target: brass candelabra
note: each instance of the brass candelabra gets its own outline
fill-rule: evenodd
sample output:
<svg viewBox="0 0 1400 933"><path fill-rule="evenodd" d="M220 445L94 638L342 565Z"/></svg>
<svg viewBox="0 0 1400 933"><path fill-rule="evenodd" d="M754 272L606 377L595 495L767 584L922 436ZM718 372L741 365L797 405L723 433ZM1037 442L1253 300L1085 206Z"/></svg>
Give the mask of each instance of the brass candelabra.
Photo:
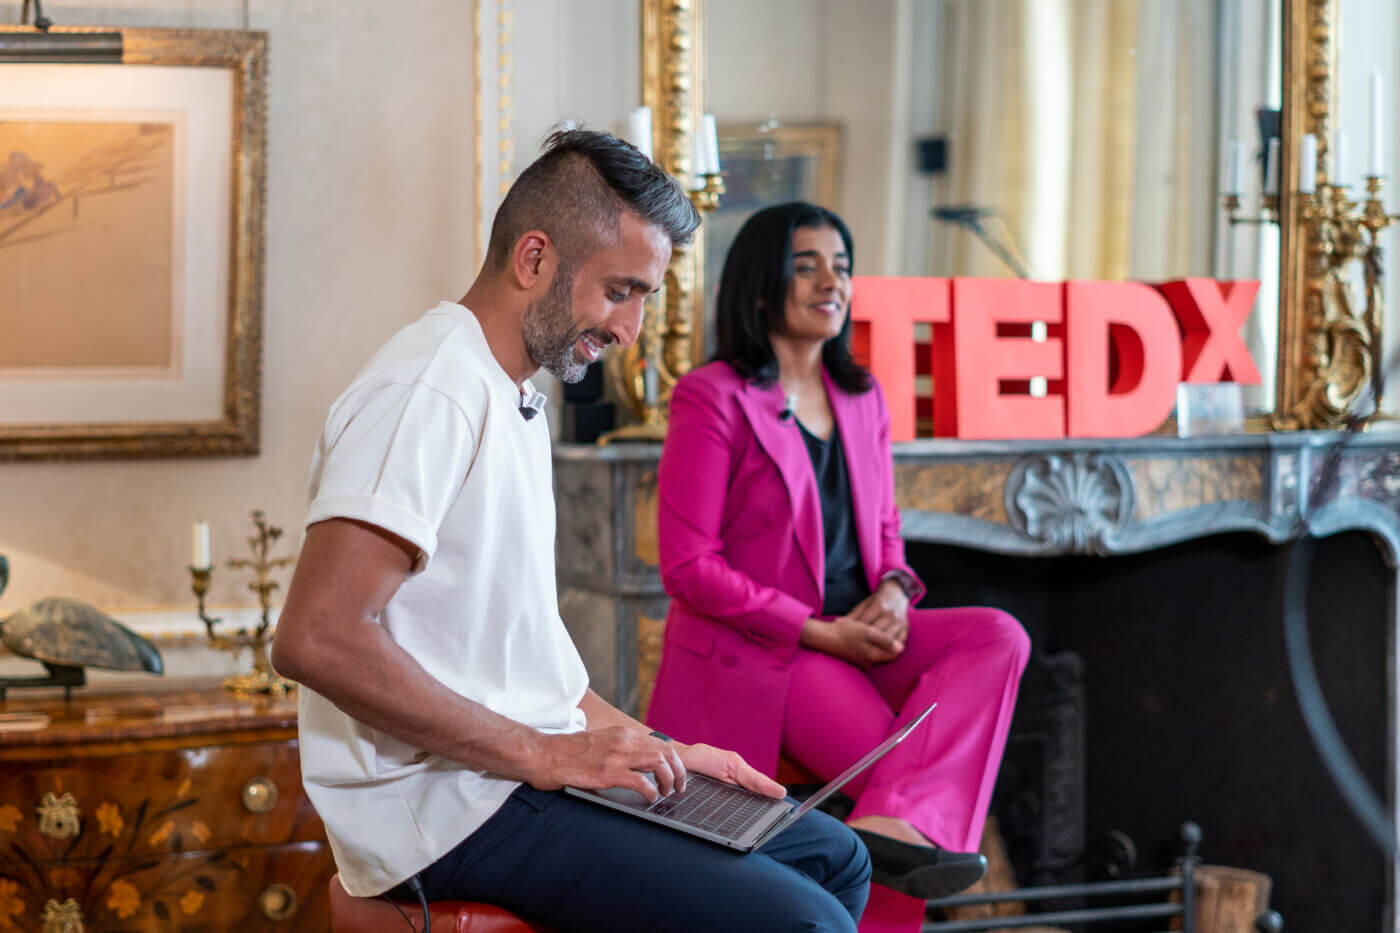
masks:
<svg viewBox="0 0 1400 933"><path fill-rule="evenodd" d="M663 441L667 428L667 408L671 387L689 369L692 333L689 325L691 309L681 307L682 302L691 300L702 286L694 280L704 275L695 257L698 247L674 249L661 291L646 300L642 333L634 346L623 353L613 366L614 383L619 393L639 420L604 434L599 440L600 445L622 441ZM692 202L702 215L717 208L725 189L722 173L696 174L696 186L687 189Z"/></svg>
<svg viewBox="0 0 1400 933"><path fill-rule="evenodd" d="M1278 196L1274 194L1265 194L1260 197L1260 213L1255 216L1244 216L1239 213L1241 205L1241 197L1237 192L1223 195L1223 204L1227 212L1228 221L1232 225L1254 225L1277 224L1279 220L1278 215Z"/></svg>
<svg viewBox="0 0 1400 933"><path fill-rule="evenodd" d="M219 649L231 651L235 656L245 648L251 651L253 658L253 671L226 678L223 683L224 688L243 695L256 694L285 696L296 684L280 677L273 669L268 656L271 598L280 585L270 578L271 571L294 564L294 557L269 557L270 552L282 534L282 529L268 524L261 509L250 513L257 533L247 539L253 555L252 559L231 559L224 562L227 568L251 570L254 578L247 586L258 595L261 611L259 623L251 631L245 627L232 634L218 634L215 629L223 620L211 617L206 613L205 598L211 582L213 566L189 567L192 578L192 588L198 602L198 615L205 625L209 642Z"/></svg>
<svg viewBox="0 0 1400 933"><path fill-rule="evenodd" d="M1380 356L1384 306L1382 253L1379 234L1400 217L1387 213L1383 200L1384 177L1365 175L1366 198L1353 201L1349 186L1331 183L1326 168L1306 158L1302 172L1313 185L1297 192L1310 249L1303 299L1308 325L1302 363L1309 374L1306 389L1288 411L1275 414L1279 425L1311 428L1336 427L1351 419L1373 420L1380 412L1383 373ZM1264 194L1256 217L1240 214L1241 196L1227 192L1222 201L1231 225L1279 224L1280 204L1278 195ZM1364 296L1357 300L1352 270L1359 262ZM1354 411L1369 389L1369 411Z"/></svg>
<svg viewBox="0 0 1400 933"><path fill-rule="evenodd" d="M1313 335L1306 361L1319 374L1298 406L1299 412L1316 423L1335 424L1351 414L1371 419L1380 411L1382 392L1381 338L1384 309L1383 258L1379 234L1400 217L1387 213L1382 196L1384 180L1380 175L1365 176L1366 199L1354 202L1347 186L1321 182L1314 193L1304 195L1302 218L1312 234L1316 278L1305 299L1309 311L1320 324ZM1351 274L1353 263L1360 263L1363 298L1358 303ZM1370 411L1351 411L1370 388Z"/></svg>

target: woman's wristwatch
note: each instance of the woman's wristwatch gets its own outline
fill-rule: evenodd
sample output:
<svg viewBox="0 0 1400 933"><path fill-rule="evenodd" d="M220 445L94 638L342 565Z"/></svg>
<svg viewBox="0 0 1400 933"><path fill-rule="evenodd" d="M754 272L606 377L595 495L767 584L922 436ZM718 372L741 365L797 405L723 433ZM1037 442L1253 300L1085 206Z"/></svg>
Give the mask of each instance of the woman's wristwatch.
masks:
<svg viewBox="0 0 1400 933"><path fill-rule="evenodd" d="M916 590L917 584L914 578L908 572L898 569L892 569L884 574L879 581L882 583L888 580L892 580L898 584L903 591L907 598L912 599Z"/></svg>
<svg viewBox="0 0 1400 933"><path fill-rule="evenodd" d="M670 742L674 740L671 737L657 730L651 730L650 735L663 741Z"/></svg>

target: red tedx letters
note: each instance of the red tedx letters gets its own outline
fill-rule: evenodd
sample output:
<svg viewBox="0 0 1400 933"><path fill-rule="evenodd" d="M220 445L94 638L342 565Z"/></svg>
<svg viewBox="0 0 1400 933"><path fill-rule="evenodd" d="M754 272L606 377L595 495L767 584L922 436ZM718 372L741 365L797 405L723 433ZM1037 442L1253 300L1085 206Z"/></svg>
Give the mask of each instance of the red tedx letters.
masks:
<svg viewBox="0 0 1400 933"><path fill-rule="evenodd" d="M915 436L913 323L931 324L934 434L945 437L1019 439L1063 437L1128 437L1151 432L1172 412L1178 382L1234 382L1257 385L1261 378L1240 332L1254 302L1260 283L1190 278L1154 286L1131 282L1080 281L1048 283L1003 279L856 277L852 312L856 327L855 351L881 382L890 408L892 439L909 440ZM1046 379L1050 392L1037 398L1025 388L1034 376ZM1029 333L1032 321L1046 324L1047 338L1037 343Z"/></svg>

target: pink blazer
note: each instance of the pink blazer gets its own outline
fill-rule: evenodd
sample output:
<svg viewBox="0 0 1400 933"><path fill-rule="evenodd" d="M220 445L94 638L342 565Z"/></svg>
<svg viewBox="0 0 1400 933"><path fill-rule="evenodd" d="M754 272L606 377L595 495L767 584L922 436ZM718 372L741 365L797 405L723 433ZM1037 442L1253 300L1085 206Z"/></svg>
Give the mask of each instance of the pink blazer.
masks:
<svg viewBox="0 0 1400 933"><path fill-rule="evenodd" d="M689 373L676 384L670 406L670 425L658 470L660 578L670 598L662 656L647 719L652 726L685 742L701 741L740 752L750 764L770 775L775 774L791 667L805 619L820 614L824 576L824 545L819 496L809 455L796 422L778 417L785 404L780 386L761 388L741 379L727 363L713 362ZM860 396L843 392L826 377L827 391L846 456L859 547L871 590L892 569L908 573L894 493L888 411L878 385Z"/></svg>

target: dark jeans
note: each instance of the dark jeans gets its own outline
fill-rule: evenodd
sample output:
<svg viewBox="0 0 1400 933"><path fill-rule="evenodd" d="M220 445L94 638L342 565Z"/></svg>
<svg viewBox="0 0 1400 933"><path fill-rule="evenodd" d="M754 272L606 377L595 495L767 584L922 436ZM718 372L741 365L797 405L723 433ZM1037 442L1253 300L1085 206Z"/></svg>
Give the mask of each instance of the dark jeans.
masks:
<svg viewBox="0 0 1400 933"><path fill-rule="evenodd" d="M844 931L852 933L867 901L871 868L864 846L846 826L820 812L811 812L754 853L743 854L556 792L541 791L522 785L482 827L419 875L428 898L476 900L496 904L562 931L635 931L639 933L732 931Z"/></svg>

